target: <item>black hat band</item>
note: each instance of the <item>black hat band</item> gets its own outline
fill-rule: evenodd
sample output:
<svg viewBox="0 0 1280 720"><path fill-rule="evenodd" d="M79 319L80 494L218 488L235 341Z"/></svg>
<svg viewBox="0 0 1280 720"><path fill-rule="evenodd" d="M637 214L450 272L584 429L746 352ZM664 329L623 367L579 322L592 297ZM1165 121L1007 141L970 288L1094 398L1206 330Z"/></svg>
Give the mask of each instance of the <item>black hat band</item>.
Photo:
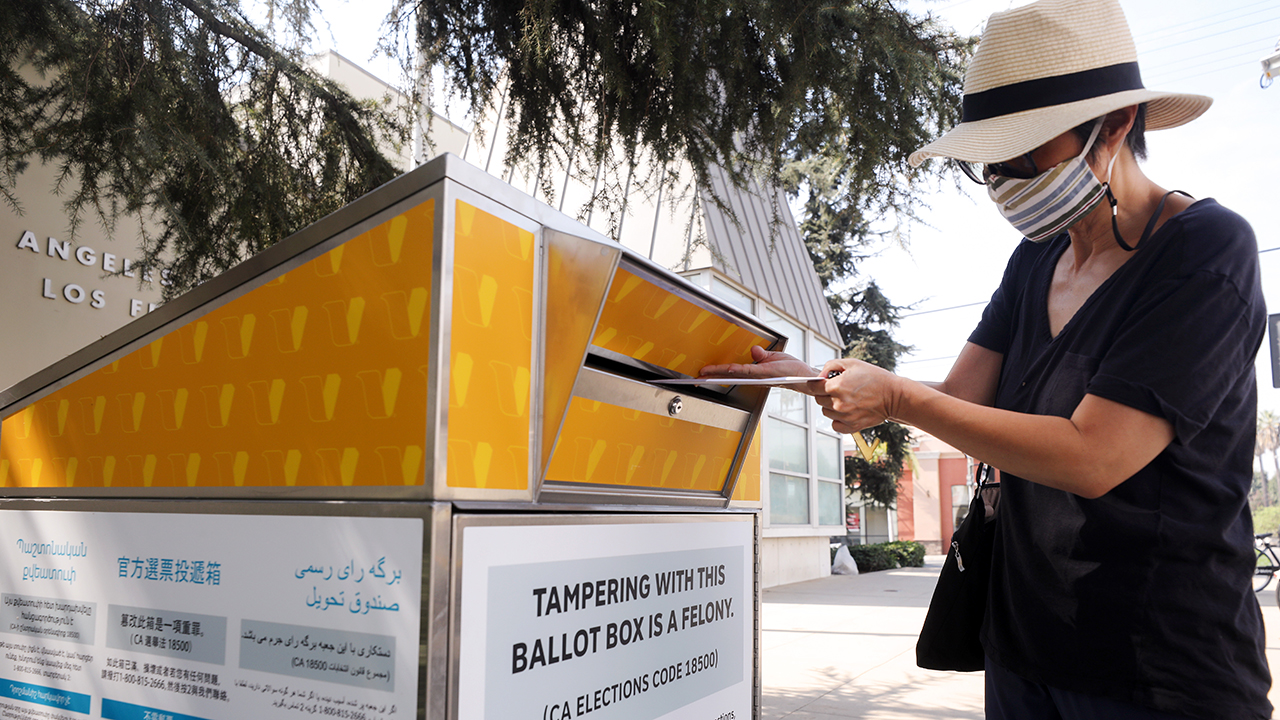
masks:
<svg viewBox="0 0 1280 720"><path fill-rule="evenodd" d="M964 95L962 103L962 122L974 122L1024 111L1074 102L1131 90L1143 89L1137 61L1056 76L1034 79Z"/></svg>

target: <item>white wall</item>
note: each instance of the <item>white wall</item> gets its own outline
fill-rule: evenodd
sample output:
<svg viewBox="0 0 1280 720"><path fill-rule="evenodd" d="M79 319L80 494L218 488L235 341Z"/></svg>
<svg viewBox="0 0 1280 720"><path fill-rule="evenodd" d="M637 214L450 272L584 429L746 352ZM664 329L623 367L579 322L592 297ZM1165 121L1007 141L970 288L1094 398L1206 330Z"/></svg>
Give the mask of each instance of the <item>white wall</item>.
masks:
<svg viewBox="0 0 1280 720"><path fill-rule="evenodd" d="M761 539L761 587L770 587L823 577L830 575L830 543L828 537L766 537Z"/></svg>

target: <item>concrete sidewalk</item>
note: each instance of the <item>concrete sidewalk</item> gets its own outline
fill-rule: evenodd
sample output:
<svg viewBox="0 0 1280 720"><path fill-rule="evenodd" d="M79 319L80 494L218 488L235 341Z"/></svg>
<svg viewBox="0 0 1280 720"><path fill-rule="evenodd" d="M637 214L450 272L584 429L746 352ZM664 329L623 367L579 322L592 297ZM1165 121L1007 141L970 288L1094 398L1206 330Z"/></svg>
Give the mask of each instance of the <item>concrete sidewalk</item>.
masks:
<svg viewBox="0 0 1280 720"><path fill-rule="evenodd" d="M762 719L813 720L859 718L883 720L914 720L924 718L983 719L983 673L928 672L915 666L914 646L944 557L929 556L924 568L899 569L856 576L834 576L767 589L763 592L762 621ZM1259 595L1268 632L1267 652L1272 668L1280 668L1280 614L1273 589L1269 588ZM1273 687L1271 701L1280 706L1280 693Z"/></svg>

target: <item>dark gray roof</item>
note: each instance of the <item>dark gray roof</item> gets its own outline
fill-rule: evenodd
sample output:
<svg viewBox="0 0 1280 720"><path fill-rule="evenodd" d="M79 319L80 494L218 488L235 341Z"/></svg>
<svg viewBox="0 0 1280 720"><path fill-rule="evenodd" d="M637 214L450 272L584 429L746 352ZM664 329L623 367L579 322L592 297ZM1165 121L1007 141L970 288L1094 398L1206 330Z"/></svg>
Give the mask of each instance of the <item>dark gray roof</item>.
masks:
<svg viewBox="0 0 1280 720"><path fill-rule="evenodd" d="M808 327L839 348L843 347L843 341L784 194L779 190L766 194L754 181L746 191L734 189L723 169L713 168L711 192L717 193L732 214L731 218L704 192L704 212L706 239L713 252L713 268L740 284L750 292L766 300L801 325Z"/></svg>

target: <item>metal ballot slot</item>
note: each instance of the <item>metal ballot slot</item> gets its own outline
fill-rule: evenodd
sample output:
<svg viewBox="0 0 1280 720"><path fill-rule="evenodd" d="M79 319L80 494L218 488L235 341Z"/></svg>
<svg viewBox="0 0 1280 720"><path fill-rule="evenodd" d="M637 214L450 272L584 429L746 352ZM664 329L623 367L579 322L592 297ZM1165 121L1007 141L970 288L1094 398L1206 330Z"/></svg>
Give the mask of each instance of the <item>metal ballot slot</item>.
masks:
<svg viewBox="0 0 1280 720"><path fill-rule="evenodd" d="M109 618L108 627L76 637L101 664L38 678L17 661L0 657L0 680L24 693L0 697L0 705L34 698L112 717L287 718L303 713L381 719L473 720L521 714L618 720L659 716L759 717L759 564L761 459L758 438L767 387L663 385L662 380L694 377L707 365L749 361L752 346L780 349L786 340L750 316L457 158L446 155L420 167L0 394L0 547L6 607L69 607ZM21 640L49 650L68 620L42 611Z"/></svg>
<svg viewBox="0 0 1280 720"><path fill-rule="evenodd" d="M702 366L750 357L752 345L774 346L779 338L757 325L747 323L688 290L688 285L663 276L625 254L614 273L547 467L541 494L562 501L612 501L621 496L642 502L670 502L675 496L692 503L721 503L732 495L734 483L742 467L766 392L742 388L732 391L665 387L652 381L697 375Z"/></svg>

